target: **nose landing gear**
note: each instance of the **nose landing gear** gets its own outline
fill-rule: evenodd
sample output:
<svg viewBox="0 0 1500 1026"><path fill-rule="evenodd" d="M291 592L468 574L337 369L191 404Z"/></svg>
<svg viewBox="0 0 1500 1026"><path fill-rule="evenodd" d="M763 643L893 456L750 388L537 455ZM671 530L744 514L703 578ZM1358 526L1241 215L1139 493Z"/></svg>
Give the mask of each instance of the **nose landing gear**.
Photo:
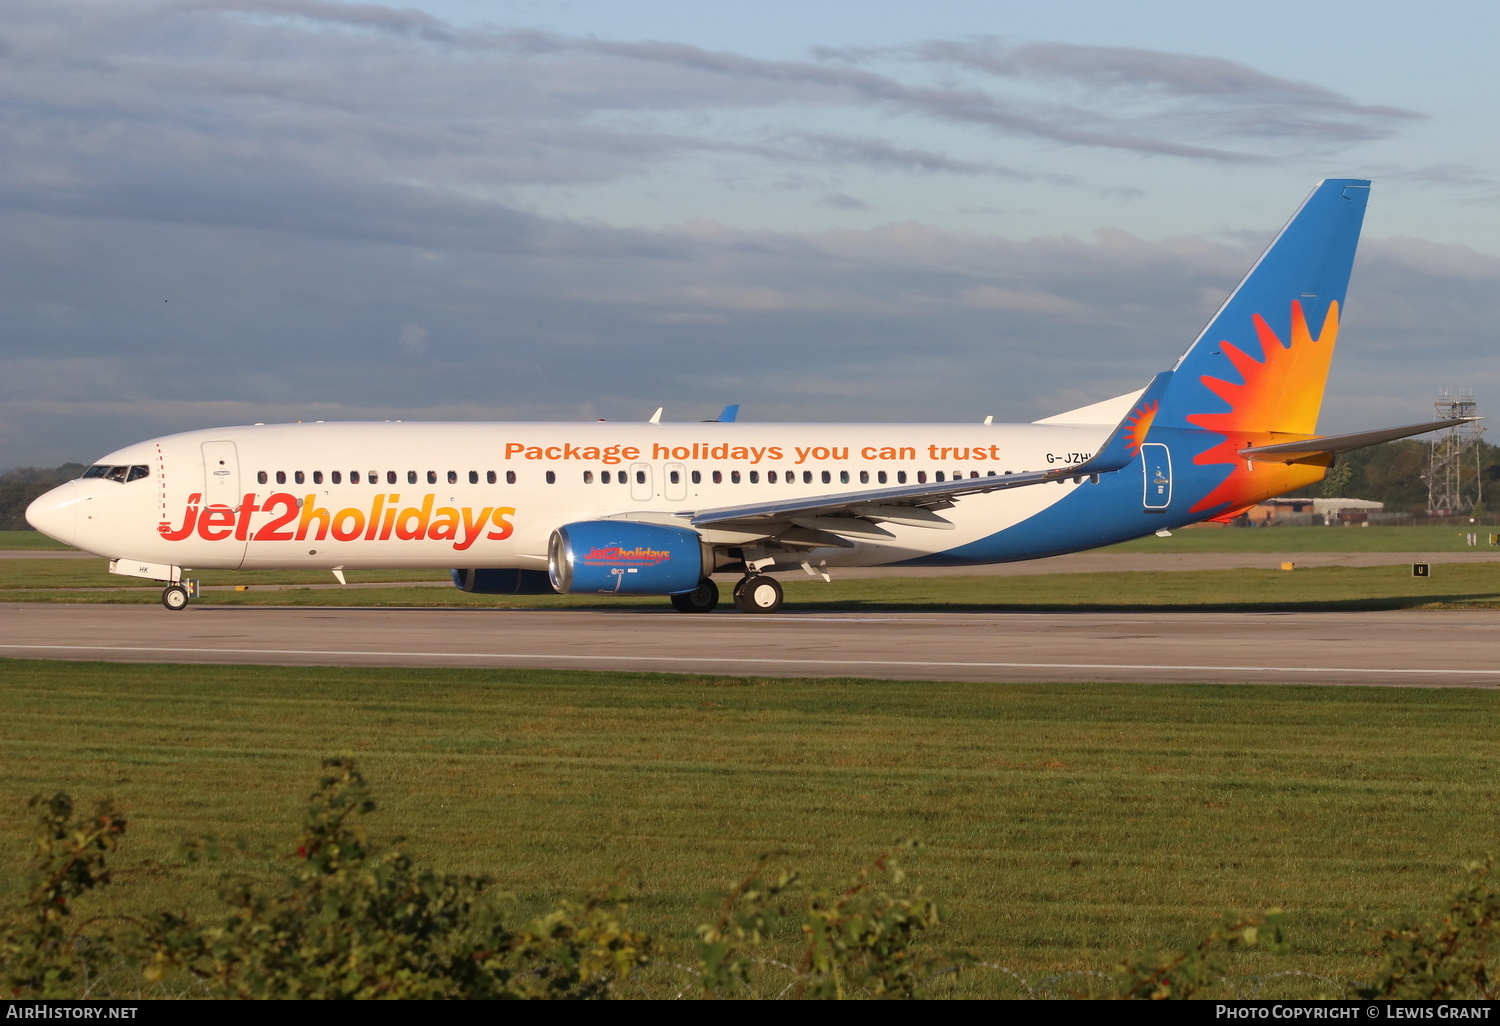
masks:
<svg viewBox="0 0 1500 1026"><path fill-rule="evenodd" d="M163 590L161 598L162 603L167 609L175 611L185 609L189 603L190 595L188 588L181 584L170 584Z"/></svg>

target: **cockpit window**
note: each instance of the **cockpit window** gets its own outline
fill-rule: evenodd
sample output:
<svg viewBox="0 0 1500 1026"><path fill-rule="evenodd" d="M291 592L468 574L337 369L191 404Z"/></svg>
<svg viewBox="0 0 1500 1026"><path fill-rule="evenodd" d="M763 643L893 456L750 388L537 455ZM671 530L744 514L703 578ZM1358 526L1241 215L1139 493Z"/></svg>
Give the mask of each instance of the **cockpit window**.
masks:
<svg viewBox="0 0 1500 1026"><path fill-rule="evenodd" d="M101 478L119 483L138 480L147 477L150 469L145 465L94 465L87 469L81 477L86 478Z"/></svg>

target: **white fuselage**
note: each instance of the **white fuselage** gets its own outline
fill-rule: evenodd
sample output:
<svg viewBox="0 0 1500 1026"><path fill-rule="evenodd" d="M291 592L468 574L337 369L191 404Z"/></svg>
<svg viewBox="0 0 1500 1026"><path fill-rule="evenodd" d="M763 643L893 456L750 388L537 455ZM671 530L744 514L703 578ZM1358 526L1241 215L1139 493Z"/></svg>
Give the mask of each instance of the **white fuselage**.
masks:
<svg viewBox="0 0 1500 1026"><path fill-rule="evenodd" d="M136 480L83 479L64 487L38 527L103 557L188 568L546 568L550 532L569 522L618 517L670 523L676 515L774 499L830 495L898 484L1023 472L1084 463L1109 433L1108 425L987 425L416 423L262 424L177 434L125 447L98 461L104 465L150 468ZM972 496L943 512L953 530L886 524L888 536L806 554L830 565L876 565L906 561L959 547L1035 516L1080 486L1069 482ZM708 544L733 545L733 525L704 532Z"/></svg>

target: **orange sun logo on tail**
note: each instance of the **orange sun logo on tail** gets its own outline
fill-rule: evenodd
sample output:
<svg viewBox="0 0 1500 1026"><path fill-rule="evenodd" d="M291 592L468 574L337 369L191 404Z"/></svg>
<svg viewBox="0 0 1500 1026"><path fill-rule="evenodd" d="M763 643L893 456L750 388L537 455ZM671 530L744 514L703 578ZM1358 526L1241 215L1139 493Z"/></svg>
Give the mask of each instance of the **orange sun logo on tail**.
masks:
<svg viewBox="0 0 1500 1026"><path fill-rule="evenodd" d="M1152 424L1160 407L1160 402L1154 400L1137 408L1127 417L1124 436L1127 453L1133 457L1139 452L1141 445L1145 442Z"/></svg>
<svg viewBox="0 0 1500 1026"><path fill-rule="evenodd" d="M1262 348L1263 359L1257 360L1226 340L1220 347L1244 382L1239 384L1204 375L1200 382L1231 407L1223 413L1187 415L1186 421L1223 436L1223 441L1194 457L1197 465L1232 464L1230 475L1192 508L1193 513L1228 504L1232 510L1320 479L1324 468L1294 465L1261 464L1255 469L1238 455L1239 449L1273 440L1273 436L1307 437L1314 434L1331 358L1338 333L1338 303L1331 303L1318 336L1311 335L1301 303L1292 301L1290 343L1285 345L1260 314L1253 315L1253 324Z"/></svg>

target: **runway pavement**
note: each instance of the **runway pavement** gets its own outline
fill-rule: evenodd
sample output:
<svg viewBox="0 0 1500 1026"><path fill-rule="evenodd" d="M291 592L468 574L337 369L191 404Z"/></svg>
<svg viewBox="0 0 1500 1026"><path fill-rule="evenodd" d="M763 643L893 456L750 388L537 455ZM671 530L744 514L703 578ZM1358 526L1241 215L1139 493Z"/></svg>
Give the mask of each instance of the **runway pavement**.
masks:
<svg viewBox="0 0 1500 1026"><path fill-rule="evenodd" d="M156 606L0 604L0 657L146 662L459 667L526 667L681 672L768 676L842 676L999 682L1098 681L1500 687L1500 611L1316 613L846 614L782 613L764 617L727 611L701 615L623 608L617 611L232 607L201 605L176 614Z"/></svg>

